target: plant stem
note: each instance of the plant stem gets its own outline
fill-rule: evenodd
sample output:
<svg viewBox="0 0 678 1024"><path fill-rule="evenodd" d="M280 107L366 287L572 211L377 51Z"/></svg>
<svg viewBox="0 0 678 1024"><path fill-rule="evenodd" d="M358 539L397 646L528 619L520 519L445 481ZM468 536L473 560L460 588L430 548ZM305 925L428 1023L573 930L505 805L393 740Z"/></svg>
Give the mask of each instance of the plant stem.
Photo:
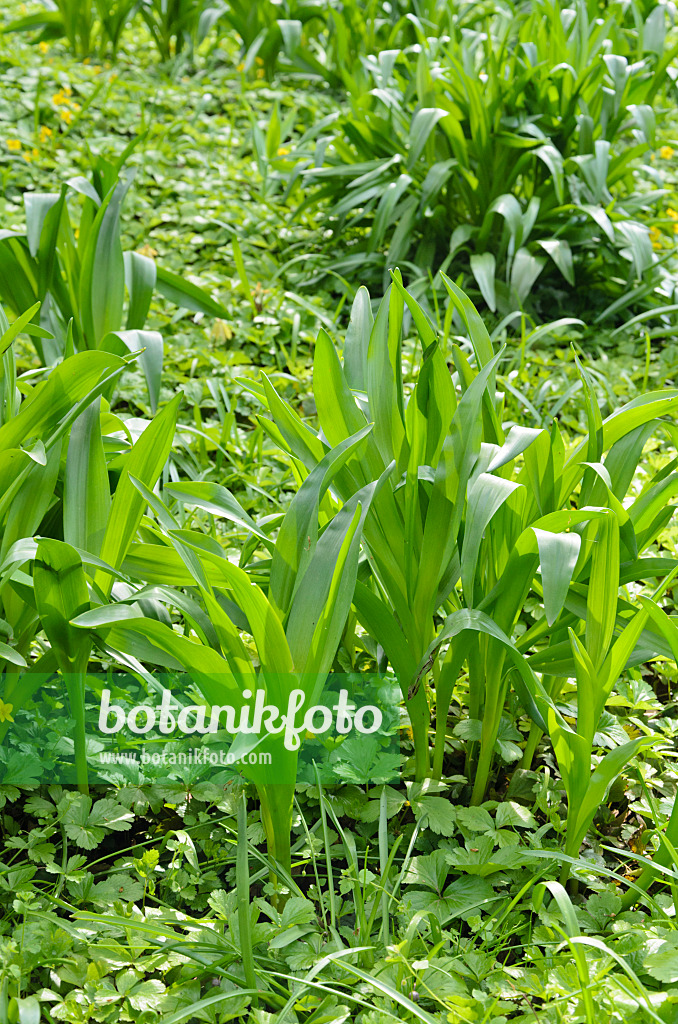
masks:
<svg viewBox="0 0 678 1024"><path fill-rule="evenodd" d="M89 794L88 777L88 769L86 749L86 731L84 693L85 689L84 673L78 672L70 675L65 679L69 697L70 709L75 721L74 736L74 755L77 786L81 793Z"/></svg>
<svg viewBox="0 0 678 1024"><path fill-rule="evenodd" d="M535 723L532 723L530 729L520 765L521 768L530 770L536 750L543 733Z"/></svg>
<svg viewBox="0 0 678 1024"><path fill-rule="evenodd" d="M493 753L494 743L485 743L481 742L480 750L471 798L470 802L471 806L476 806L483 802L488 783Z"/></svg>
<svg viewBox="0 0 678 1024"><path fill-rule="evenodd" d="M250 894L247 837L247 806L244 790L238 804L237 819L238 833L236 857L236 882L239 934L243 966L246 983L249 988L256 990L258 986L254 969L250 914ZM257 1001L255 996L252 1004L257 1007Z"/></svg>
<svg viewBox="0 0 678 1024"><path fill-rule="evenodd" d="M428 733L430 720L430 714L423 680L420 680L418 690L413 694L412 698L406 701L406 706L411 724L414 746L415 772L415 781L422 781L429 776L430 768L429 743Z"/></svg>
<svg viewBox="0 0 678 1024"><path fill-rule="evenodd" d="M432 777L438 781L442 778L446 736L447 732L447 715L439 714L437 710L436 717L436 727L432 771Z"/></svg>
<svg viewBox="0 0 678 1024"><path fill-rule="evenodd" d="M282 783L256 786L260 801L261 817L265 833L269 858L288 874L291 874L291 827L294 792L294 784ZM278 882L287 884L285 879L278 877L272 867L269 878L274 885ZM278 907L285 901L278 900Z"/></svg>

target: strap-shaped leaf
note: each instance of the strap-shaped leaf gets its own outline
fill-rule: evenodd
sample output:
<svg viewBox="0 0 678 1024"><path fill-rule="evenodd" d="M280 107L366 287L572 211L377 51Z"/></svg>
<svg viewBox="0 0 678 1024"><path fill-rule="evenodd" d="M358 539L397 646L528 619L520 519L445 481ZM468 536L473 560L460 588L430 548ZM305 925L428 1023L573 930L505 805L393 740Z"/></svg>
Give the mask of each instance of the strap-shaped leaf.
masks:
<svg viewBox="0 0 678 1024"><path fill-rule="evenodd" d="M41 624L46 633L60 669L64 674L84 672L92 644L87 635L71 626L71 620L89 609L90 599L81 558L70 544L58 540L44 539L38 542L33 575L36 604L41 620Z"/></svg>
<svg viewBox="0 0 678 1024"><path fill-rule="evenodd" d="M596 669L600 668L608 652L615 625L617 613L617 599L619 587L619 525L615 515L611 512L596 521L587 603L586 630L586 648Z"/></svg>
<svg viewBox="0 0 678 1024"><path fill-rule="evenodd" d="M101 341L100 346L104 351L112 351L122 355L126 350L132 353L139 353L139 362L145 377L148 389L150 404L152 414L156 412L160 389L164 349L162 336L158 331L136 330L118 330L109 332Z"/></svg>
<svg viewBox="0 0 678 1024"><path fill-rule="evenodd" d="M505 502L522 486L517 483L486 473L481 473L473 478L468 491L468 503L465 532L461 560L462 583L465 599L468 605L472 606L474 598L474 583L480 548L486 529L493 517Z"/></svg>
<svg viewBox="0 0 678 1024"><path fill-rule="evenodd" d="M369 340L374 320L371 309L369 294L365 287L360 287L357 292L352 306L350 319L346 334L343 353L344 359L344 372L349 388L353 391L366 392L367 372L367 357Z"/></svg>
<svg viewBox="0 0 678 1024"><path fill-rule="evenodd" d="M120 235L120 215L122 204L132 182L132 174L128 175L117 182L100 205L88 236L82 259L79 293L83 329L88 346L96 349L107 333L121 329L125 287L123 253Z"/></svg>
<svg viewBox="0 0 678 1024"><path fill-rule="evenodd" d="M510 660L517 671L513 678L515 689L525 710L542 731L547 732L546 720L550 708L554 713L557 721L562 721L560 714L556 711L550 697L524 657L506 635L489 616L478 610L461 609L448 616L436 638L429 647L418 669L419 675L423 674L431 663L431 659L445 641L469 630L481 633L498 640L504 647Z"/></svg>
<svg viewBox="0 0 678 1024"><path fill-rule="evenodd" d="M78 418L71 429L64 478L63 515L64 540L75 547L89 551L97 556L100 551L111 507L109 483L100 425L100 401L96 399Z"/></svg>
<svg viewBox="0 0 678 1024"><path fill-rule="evenodd" d="M179 500L183 505L199 508L219 517L224 517L257 537L272 552L275 544L268 535L261 530L233 495L226 487L211 481L182 481L169 484L163 489L165 493Z"/></svg>
<svg viewBox="0 0 678 1024"><path fill-rule="evenodd" d="M34 594L42 628L45 632L67 688L71 712L75 720L74 747L77 782L82 790L87 790L87 768L85 718L85 698L84 677L92 646L90 635L72 626L71 620L89 609L89 594L81 558L68 543L50 539L38 542L33 572Z"/></svg>
<svg viewBox="0 0 678 1024"><path fill-rule="evenodd" d="M311 676L323 676L330 668L338 647L354 594L360 548L361 531L372 500L391 472L389 467L379 480L360 490L340 511L328 525L319 541L305 574L294 596L286 631L295 669L300 673Z"/></svg>
<svg viewBox="0 0 678 1024"><path fill-rule="evenodd" d="M398 466L402 451L406 444L405 429L402 416L402 397L399 390L400 371L399 344L393 344L390 323L390 296L394 289L391 285L380 305L370 338L367 360L367 389L371 419L375 424L374 435L377 446L385 465L395 460Z"/></svg>
<svg viewBox="0 0 678 1024"><path fill-rule="evenodd" d="M287 614L294 596L315 552L318 527L319 505L333 479L357 449L364 448L364 443L372 428L368 425L364 425L355 435L347 438L325 455L319 464L314 468L298 490L282 523L275 546L271 567L270 586L271 598L283 615Z"/></svg>
<svg viewBox="0 0 678 1024"><path fill-rule="evenodd" d="M82 399L89 395L104 376L112 371L125 369L125 362L116 356L101 352L83 352L66 359L53 370L45 382L35 386L23 403L17 415L0 429L0 450L20 447L35 437L47 438L54 428L75 406Z"/></svg>
<svg viewBox="0 0 678 1024"><path fill-rule="evenodd" d="M127 330L143 329L145 324L157 278L156 265L154 260L137 252L127 251L123 253L125 281L129 296L129 305L126 326Z"/></svg>
<svg viewBox="0 0 678 1024"><path fill-rule="evenodd" d="M183 277L160 266L156 266L156 287L159 292L176 305L190 310L225 319L229 319L229 312L222 304L215 300L202 288Z"/></svg>
<svg viewBox="0 0 678 1024"><path fill-rule="evenodd" d="M237 681L227 661L208 646L194 642L158 620L141 617L131 607L119 605L105 605L75 617L71 624L79 630L99 633L109 646L125 651L133 647L131 642L135 636L145 640L161 655L169 655L171 662L161 658L158 663L182 666L195 681L210 704L228 703L238 709L244 702ZM152 650L145 649L148 660L153 661Z"/></svg>
<svg viewBox="0 0 678 1024"><path fill-rule="evenodd" d="M150 488L154 487L164 467L170 452L174 435L177 414L181 396L176 396L149 424L138 439L125 459L125 465L117 486L100 552L101 558L115 568L120 566L136 534L146 505L145 500L128 477L133 476ZM105 594L110 593L111 580L98 573L94 580L104 589Z"/></svg>

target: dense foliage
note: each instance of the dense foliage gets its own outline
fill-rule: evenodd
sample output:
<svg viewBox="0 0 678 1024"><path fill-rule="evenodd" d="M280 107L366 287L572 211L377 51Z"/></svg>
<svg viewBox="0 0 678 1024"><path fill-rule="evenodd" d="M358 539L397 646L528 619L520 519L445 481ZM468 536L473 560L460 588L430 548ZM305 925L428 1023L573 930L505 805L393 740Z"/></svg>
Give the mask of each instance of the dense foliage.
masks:
<svg viewBox="0 0 678 1024"><path fill-rule="evenodd" d="M678 1021L676 734L678 536L673 520L678 483L676 300L678 31L672 3L611 1L321 0L60 0L10 4L2 11L0 111L0 888L0 1021L330 1024ZM326 735L306 728L296 748L260 725L235 743L238 762L187 761L188 752L227 750L228 732L153 740L91 730L104 698L127 720L169 687L197 711L227 704L242 716L254 692L285 707L297 692L305 708L346 690L386 709L373 735ZM175 769L145 755L163 741Z"/></svg>

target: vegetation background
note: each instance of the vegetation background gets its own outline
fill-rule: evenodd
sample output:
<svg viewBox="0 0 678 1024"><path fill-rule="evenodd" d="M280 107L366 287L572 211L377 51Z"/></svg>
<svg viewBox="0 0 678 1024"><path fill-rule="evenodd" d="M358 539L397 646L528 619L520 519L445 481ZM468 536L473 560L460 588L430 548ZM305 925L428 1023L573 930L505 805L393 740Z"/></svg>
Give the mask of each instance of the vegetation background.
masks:
<svg viewBox="0 0 678 1024"><path fill-rule="evenodd" d="M24 5L8 0L0 15L0 194L0 1021L330 1024L678 1021L676 616L678 455L676 7L656 0L389 0L49 0ZM270 741L281 775L275 781L257 765L169 773L135 761L105 766L101 753L138 753L139 744L93 735L88 725L106 686L127 710L189 675L188 703L245 703L244 692L262 688L282 702L293 687L345 686L396 709L370 742L307 736L299 758Z"/></svg>

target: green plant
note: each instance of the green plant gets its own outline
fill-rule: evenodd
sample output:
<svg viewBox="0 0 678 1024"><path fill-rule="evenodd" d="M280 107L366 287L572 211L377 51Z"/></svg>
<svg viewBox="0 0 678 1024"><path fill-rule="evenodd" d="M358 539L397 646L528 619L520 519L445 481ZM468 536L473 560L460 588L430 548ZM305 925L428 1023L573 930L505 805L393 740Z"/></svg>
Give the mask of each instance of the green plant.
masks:
<svg viewBox="0 0 678 1024"><path fill-rule="evenodd" d="M80 57L89 57L94 51L101 55L110 47L115 58L125 25L132 19L139 6L139 0L42 0L45 10L24 16L11 22L5 27L4 32L39 30L35 42L65 37L73 54Z"/></svg>
<svg viewBox="0 0 678 1024"><path fill-rule="evenodd" d="M318 512L328 504L327 490L353 451L361 447L369 431L363 429L330 454L302 484L280 526L274 545L225 488L203 482L167 485L165 493L181 502L233 520L260 540L271 554L270 584L266 595L246 571L230 562L219 542L199 532L183 529L163 501L153 495L146 484L130 474L128 488L136 487L135 506L148 503L157 518L157 526L146 525L145 533L152 542L133 545L127 559L106 559L134 579L165 587L169 581L190 587L195 600L189 603L168 591L165 597L197 635L195 642L159 620L140 617L135 594L130 598L133 608L119 602L98 606L74 619L74 625L99 635L109 648L150 661L156 648L160 664L176 664L189 673L211 705L227 702L238 711L258 693L280 710L287 708L293 690L304 694L299 714L316 703L341 638L353 595L362 526L380 483L369 483L351 497L318 535ZM270 757L269 763L245 764L242 770L257 786L269 854L285 881L291 869L290 830L298 750L287 745L283 733L269 733L262 727L246 747L237 746L239 756L254 749ZM254 648L244 643L239 632L243 629L252 636Z"/></svg>
<svg viewBox="0 0 678 1024"><path fill-rule="evenodd" d="M489 308L504 313L523 307L540 275L550 275L554 287L575 286L577 272L604 295L617 299L636 281L655 288L662 278L640 210L649 212L658 194L641 189L640 157L656 144L653 103L667 83L667 68L674 51L663 52L664 13L658 6L646 18L639 36L628 26L624 4L611 4L604 19L592 19L583 0L570 7L547 0L523 10L498 9L487 26L470 28L456 21L449 42L429 35L417 20L417 47L388 51L366 62L373 84L353 96L351 113L335 119L330 133L323 135L322 164L316 159L314 132L296 150L297 165L286 174L290 197L304 184L297 211L320 203L333 236L329 268L341 274L365 263L376 270L410 261L423 277L440 269L475 283ZM336 240L344 235L354 240L350 251L335 257Z"/></svg>
<svg viewBox="0 0 678 1024"><path fill-rule="evenodd" d="M53 338L35 340L36 349L45 366L72 350L99 349L119 353L141 350L141 365L146 377L152 409L157 405L164 348L159 332L143 330L153 295L156 290L173 302L190 309L217 316L227 315L222 306L196 285L157 265L152 259L137 252L122 251L120 210L133 180L133 172L121 170L129 153L139 141L138 136L113 164L99 155L94 162L91 181L81 177L69 179L58 193L25 193L26 232L5 231L0 242L0 296L16 313L31 306ZM82 197L78 226L74 229L67 197Z"/></svg>
<svg viewBox="0 0 678 1024"><path fill-rule="evenodd" d="M210 3L206 0L140 0L139 9L158 51L161 60L168 61L182 53L185 48L189 48L191 52L204 40L214 25L225 13L224 3Z"/></svg>
<svg viewBox="0 0 678 1024"><path fill-rule="evenodd" d="M557 714L552 695L555 678L575 676L566 630L589 637L593 629L617 629L633 609L618 595L620 584L668 574L675 564L673 559L641 559L673 514L668 497L676 483L670 470L658 472L627 510L622 505L644 445L662 415L678 407L678 392L668 391L642 397L602 421L590 379L581 368L590 433L570 450L555 421L550 430L514 426L506 437L501 424L501 400L495 394L499 358L476 310L454 284L444 277L453 308L463 317L475 352L476 371L457 344L450 353L457 373L452 377L431 324L396 275L373 323L367 293L358 293L344 349L343 367L329 338L321 331L314 356L314 395L322 435L318 436L282 401L265 377L263 388L252 389L267 405L273 421L260 421L277 441L311 471L318 461L371 421L375 424L363 454L351 456L334 485L343 498L373 478L388 477L367 513L362 535L369 567L356 586L354 601L360 622L383 649L399 680L413 730L417 779L429 773L429 701L427 679L435 692L436 726L433 772L439 778L443 770L448 711L463 667L467 663L469 715L474 731L466 771L474 779L472 803L480 803L485 796L511 680L537 732L547 730L547 716ZM410 313L424 356L408 397L400 347L405 303ZM608 586L601 606L596 552L611 529L621 532L624 569L611 556L606 563ZM667 652L666 644L655 631L645 629L641 656ZM614 657L612 675L600 684L606 696L622 668ZM538 602L539 616L525 619L527 597Z"/></svg>
<svg viewBox="0 0 678 1024"><path fill-rule="evenodd" d="M53 588L43 576L39 595L35 594L28 564L37 552L33 537L41 531L72 532L74 522L92 515L93 507L75 504L83 495L74 493L73 477L87 475L88 465L74 465L82 455L76 443L69 447L65 472L69 493L62 498L63 476L61 461L72 426L88 416L88 408L110 389L128 364L115 355L101 352L75 354L28 387L22 382L26 397L20 402L12 343L20 331L27 328L45 337L47 332L29 323L36 307L31 308L10 327L0 309L2 335L2 402L0 436L3 470L3 484L0 502L0 558L4 567L0 597L7 642L1 646L3 702L19 708L40 684L44 673L51 674L58 664L66 674L75 717L82 710L79 680L71 681L73 671L78 678L82 668L80 655L72 653L77 665L66 668L71 654L65 650L66 644L55 644L52 653L31 662L31 647L43 624L54 637L63 631L63 614L58 622L58 608L79 607L83 581L72 574L81 563L75 552L63 562L58 541L45 541L41 555L56 577ZM76 743L79 761L78 781L85 786L83 767L84 740L81 729ZM57 579L62 570L69 578L63 590ZM93 500L99 508L104 496L99 492ZM0 734L5 735L8 723L2 722ZM30 665L35 672L21 672Z"/></svg>
<svg viewBox="0 0 678 1024"><path fill-rule="evenodd" d="M263 72L270 78L282 57L295 68L316 70L319 65L308 46L308 36L313 33L309 26L313 23L323 25L327 14L327 5L319 3L315 0L285 0L275 3L270 0L264 0L253 7L244 0L227 0L222 11L223 22L236 32L242 42L242 71L249 72L257 63L263 66Z"/></svg>
<svg viewBox="0 0 678 1024"><path fill-rule="evenodd" d="M50 341L49 333L30 322L36 307L31 308L10 327L0 307L2 362L2 403L0 437L3 470L0 521L2 576L0 599L7 640L1 645L3 703L18 711L57 669L66 687L75 724L76 781L84 791L87 787L87 766L85 753L84 680L92 643L69 624L71 619L90 607L86 566L91 578L103 571L100 586L111 589L105 572L115 572L135 533L143 511L135 493L129 494L128 471L152 487L165 464L174 433L178 399L171 401L133 444L120 419L101 408L102 396L108 395L133 360L102 351L74 353L30 385L21 380L24 401L19 401L13 341L23 329ZM113 445L113 457L107 464L104 452L104 434L125 431L130 440ZM44 631L50 645L36 654L36 638ZM119 474L112 497L108 471ZM0 739L7 734L8 722L0 724Z"/></svg>

